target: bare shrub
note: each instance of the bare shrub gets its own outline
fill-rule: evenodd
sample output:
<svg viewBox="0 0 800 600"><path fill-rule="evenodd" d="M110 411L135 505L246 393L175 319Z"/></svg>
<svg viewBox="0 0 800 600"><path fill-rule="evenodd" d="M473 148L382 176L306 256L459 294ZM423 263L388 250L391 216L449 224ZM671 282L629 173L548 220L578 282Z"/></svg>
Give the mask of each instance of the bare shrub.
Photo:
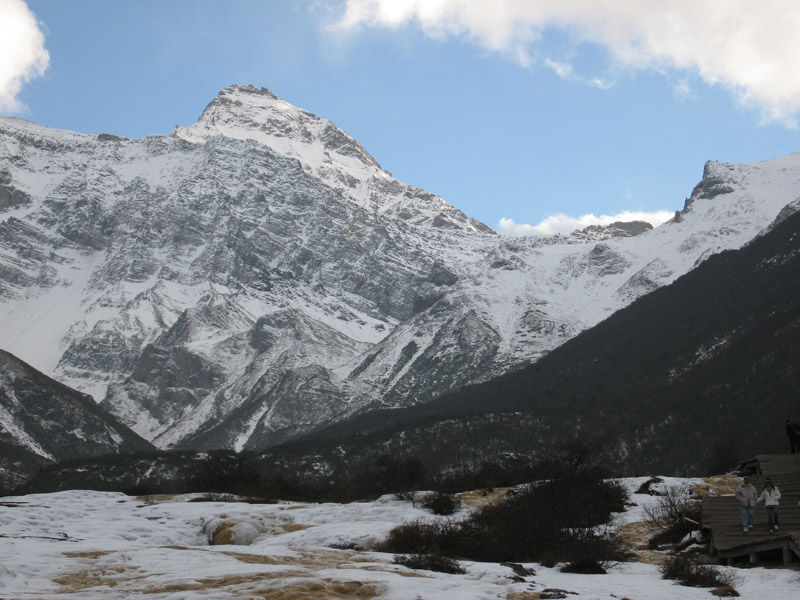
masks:
<svg viewBox="0 0 800 600"><path fill-rule="evenodd" d="M433 554L413 554L411 555L400 555L396 556L394 562L413 569L419 569L439 572L451 574L463 574L466 572L456 560L444 556Z"/></svg>
<svg viewBox="0 0 800 600"><path fill-rule="evenodd" d="M595 528L608 521L612 512L622 511L627 497L620 486L592 477L573 476L529 486L499 503L482 508L462 522L444 521L429 523L417 521L395 528L381 546L380 550L397 553L436 554L488 562L575 561L584 563L585 567L608 564L625 558L621 544L614 535L597 533Z"/></svg>
<svg viewBox="0 0 800 600"><path fill-rule="evenodd" d="M194 497L188 502L213 502L236 503L259 504L276 504L278 501L274 499L257 496L244 496L225 493L211 492Z"/></svg>
<svg viewBox="0 0 800 600"><path fill-rule="evenodd" d="M677 543L688 534L700 528L700 522L702 515L702 505L700 501L690 497L688 489L681 486L672 486L665 489L664 495L658 496L658 501L651 506L644 506L646 521L655 527L659 531L650 541L651 547L666 543Z"/></svg>
<svg viewBox="0 0 800 600"><path fill-rule="evenodd" d="M230 494L213 492L200 495L189 500L189 502L193 502L197 503L204 502L213 502L228 503L241 502L240 497Z"/></svg>
<svg viewBox="0 0 800 600"><path fill-rule="evenodd" d="M656 477L652 477L641 484L639 488L633 493L638 494L649 494L653 496L654 492L651 486L663 482L663 479Z"/></svg>
<svg viewBox="0 0 800 600"><path fill-rule="evenodd" d="M734 587L741 584L741 578L732 569L720 569L714 566L701 563L687 556L680 555L668 558L659 568L662 578L673 580L684 586L693 587L709 587L713 588L723 586Z"/></svg>
<svg viewBox="0 0 800 600"><path fill-rule="evenodd" d="M457 511L461 506L461 502L458 497L452 494L447 494L439 492L435 492L425 498L422 503L422 506L432 511L435 515L447 516L451 515Z"/></svg>
<svg viewBox="0 0 800 600"><path fill-rule="evenodd" d="M339 538L337 541L328 545L329 548L340 550L351 550L360 551L364 549L355 542L356 541Z"/></svg>
<svg viewBox="0 0 800 600"><path fill-rule="evenodd" d="M414 521L395 528L391 530L386 540L379 544L376 549L384 552L418 554L452 554L456 552L459 546L459 539L461 532L461 524L451 521L441 521L433 523L428 523L420 521Z"/></svg>
<svg viewBox="0 0 800 600"><path fill-rule="evenodd" d="M561 569L562 572L583 574L604 574L615 565L626 558L628 553L623 539L616 533L606 528L599 530L592 528L570 530L569 544L571 548L569 553L570 559Z"/></svg>

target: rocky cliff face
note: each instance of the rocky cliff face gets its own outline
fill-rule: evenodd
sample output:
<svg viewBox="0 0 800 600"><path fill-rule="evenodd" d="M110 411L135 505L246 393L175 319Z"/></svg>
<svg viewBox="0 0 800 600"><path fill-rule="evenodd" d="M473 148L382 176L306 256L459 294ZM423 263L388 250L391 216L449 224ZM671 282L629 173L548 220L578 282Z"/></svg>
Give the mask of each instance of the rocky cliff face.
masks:
<svg viewBox="0 0 800 600"><path fill-rule="evenodd" d="M328 121L284 102L266 90L237 86L223 90L191 128L177 127L173 135L132 140L105 134L93 136L51 130L15 119L0 118L0 344L45 372L89 394L138 433L162 447L204 447L261 448L374 406L406 406L526 365L645 293L669 283L715 252L744 245L800 195L800 156L740 167L709 162L702 181L673 221L652 231L640 224L617 224L549 238L510 238L499 236L434 195L393 179L358 143Z"/></svg>
<svg viewBox="0 0 800 600"><path fill-rule="evenodd" d="M92 398L55 381L41 373L7 352L0 351L0 475L0 489L10 489L20 483L40 466L55 461L120 453L153 450L152 446L99 407Z"/></svg>

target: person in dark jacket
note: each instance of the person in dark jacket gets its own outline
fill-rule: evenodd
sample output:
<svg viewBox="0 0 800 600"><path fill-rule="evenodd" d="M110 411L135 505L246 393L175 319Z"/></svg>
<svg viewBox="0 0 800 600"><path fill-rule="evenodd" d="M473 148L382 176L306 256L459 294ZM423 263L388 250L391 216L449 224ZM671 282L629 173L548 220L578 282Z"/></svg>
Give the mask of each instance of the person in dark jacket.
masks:
<svg viewBox="0 0 800 600"><path fill-rule="evenodd" d="M796 453L800 453L800 424L791 421L787 419L785 422L786 431L790 444L790 453L794 454Z"/></svg>

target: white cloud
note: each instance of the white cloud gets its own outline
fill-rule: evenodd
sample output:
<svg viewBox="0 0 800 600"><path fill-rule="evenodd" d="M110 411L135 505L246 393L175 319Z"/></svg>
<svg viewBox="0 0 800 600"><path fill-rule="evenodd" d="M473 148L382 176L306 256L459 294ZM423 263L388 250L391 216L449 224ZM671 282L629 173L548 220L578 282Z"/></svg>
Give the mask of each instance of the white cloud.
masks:
<svg viewBox="0 0 800 600"><path fill-rule="evenodd" d="M536 45L547 28L557 28L568 33L576 44L589 43L605 48L610 56L609 68L675 70L698 75L708 83L725 86L743 105L759 107L765 119L795 126L795 116L800 110L800 46L797 41L800 30L800 3L796 0L663 0L656 2L621 0L415 0L346 0L346 10L337 27L346 30L361 26L399 27L413 22L430 37L463 36L493 51L500 52L526 65L534 63L534 57L552 60L550 66L568 78L574 78L573 70L562 60L541 55L545 50Z"/></svg>
<svg viewBox="0 0 800 600"><path fill-rule="evenodd" d="M673 86L673 92L676 99L681 102L688 100L692 100L696 98L696 95L687 78L683 78Z"/></svg>
<svg viewBox="0 0 800 600"><path fill-rule="evenodd" d="M43 75L49 64L49 55L44 46L44 37L34 15L23 0L0 0L0 111L14 113L24 109L17 97L24 83L35 77Z"/></svg>
<svg viewBox="0 0 800 600"><path fill-rule="evenodd" d="M615 222L644 221L656 227L674 217L674 212L666 211L647 212L637 211L624 211L615 215L606 215L596 216L592 214L587 214L576 218L563 214L549 216L537 225L519 224L508 218L502 218L498 225L498 231L503 234L520 236L525 235L553 235L558 233L567 234L578 229L582 229L591 225L608 225Z"/></svg>

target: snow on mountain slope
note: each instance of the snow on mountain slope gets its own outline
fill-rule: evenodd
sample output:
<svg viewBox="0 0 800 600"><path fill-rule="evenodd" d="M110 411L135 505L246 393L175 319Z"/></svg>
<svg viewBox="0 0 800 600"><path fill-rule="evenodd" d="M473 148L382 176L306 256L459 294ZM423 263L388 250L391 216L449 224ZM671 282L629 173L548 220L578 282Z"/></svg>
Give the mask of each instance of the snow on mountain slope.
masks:
<svg viewBox="0 0 800 600"><path fill-rule="evenodd" d="M252 140L271 149L278 154L298 160L305 171L319 178L332 187L340 189L363 208L390 214L413 224L432 224L438 227L463 228L473 231L492 232L487 226L466 216L440 198L413 186L401 184L379 166L376 160L359 144L329 121L289 104L263 88L259 90L249 86L232 86L222 91L207 107L197 122L189 128L177 126L171 136L197 143L203 143L217 136L240 140Z"/></svg>
<svg viewBox="0 0 800 600"><path fill-rule="evenodd" d="M5 351L0 350L0 472L0 489L12 489L34 474L47 462L117 453L127 453L153 450L152 446L98 407L92 399L49 378Z"/></svg>
<svg viewBox="0 0 800 600"><path fill-rule="evenodd" d="M358 143L327 121L284 102L266 90L235 85L222 91L192 127L177 127L171 137L153 136L137 140L52 130L16 119L0 118L0 345L48 374L90 394L135 431L161 446L261 448L362 410L424 401L447 391L525 365L649 291L669 283L715 252L743 246L800 196L800 154L748 166L707 163L702 180L675 219L652 231L638 224L589 229L568 236L517 238L499 236L435 196L394 180Z"/></svg>

